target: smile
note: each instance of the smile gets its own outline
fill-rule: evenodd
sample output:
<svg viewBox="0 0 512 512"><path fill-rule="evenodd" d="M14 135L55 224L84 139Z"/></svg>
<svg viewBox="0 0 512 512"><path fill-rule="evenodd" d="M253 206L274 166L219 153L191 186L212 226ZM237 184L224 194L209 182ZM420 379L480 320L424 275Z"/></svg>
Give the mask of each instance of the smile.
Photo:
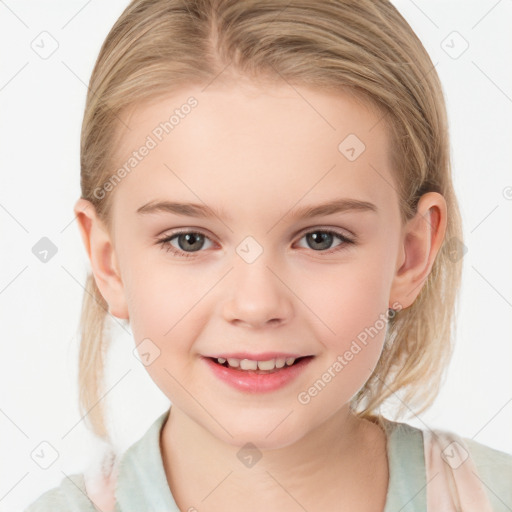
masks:
<svg viewBox="0 0 512 512"><path fill-rule="evenodd" d="M221 365L227 367L237 369L243 371L258 371L267 372L282 368L286 366L291 366L302 358L288 357L290 358L277 358L264 361L258 361L249 359L225 358L220 357L221 358L212 358Z"/></svg>
<svg viewBox="0 0 512 512"><path fill-rule="evenodd" d="M258 393L274 391L284 387L290 383L301 373L303 372L315 356L304 356L306 357L291 358L285 359L279 358L262 361L232 358L220 358L202 357L210 370L217 379L233 388L242 391L254 393Z"/></svg>

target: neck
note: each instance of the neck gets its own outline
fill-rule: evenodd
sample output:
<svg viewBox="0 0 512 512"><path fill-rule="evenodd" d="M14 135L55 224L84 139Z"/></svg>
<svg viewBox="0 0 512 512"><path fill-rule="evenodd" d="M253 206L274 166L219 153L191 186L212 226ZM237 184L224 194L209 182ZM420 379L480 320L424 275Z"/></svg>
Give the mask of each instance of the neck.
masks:
<svg viewBox="0 0 512 512"><path fill-rule="evenodd" d="M169 487L180 509L187 510L194 504L205 510L228 510L228 503L233 508L242 505L247 512L253 504L256 510L264 503L273 503L272 508L279 511L278 503L283 503L284 510L292 497L300 503L310 503L317 509L320 500L336 496L344 496L346 502L358 503L356 495L368 492L363 483L373 482L377 475L384 481L384 499L388 477L384 432L371 422L358 418L346 407L342 408L325 422L297 441L275 449L245 449L225 443L173 405L161 434L161 449ZM201 501L222 483L210 501L210 509L205 509ZM379 503L384 504L382 494ZM255 462L254 456L261 457Z"/></svg>

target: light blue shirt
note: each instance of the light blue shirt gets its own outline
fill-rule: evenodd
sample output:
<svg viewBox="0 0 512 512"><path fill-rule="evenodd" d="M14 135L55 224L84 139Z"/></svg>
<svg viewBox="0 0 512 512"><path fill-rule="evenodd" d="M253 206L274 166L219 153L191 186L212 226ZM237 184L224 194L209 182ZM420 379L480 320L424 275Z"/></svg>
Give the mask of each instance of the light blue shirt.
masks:
<svg viewBox="0 0 512 512"><path fill-rule="evenodd" d="M168 410L157 418L143 436L126 450L121 457L116 492L116 512L180 512L169 488L160 450L160 432L169 414ZM388 489L384 512L426 512L426 473L422 430L407 424L384 419L387 441L387 448L389 475ZM496 450L470 439L463 438L478 471L478 475L483 483L494 512L512 512L512 455ZM64 478L59 486L47 491L28 507L24 512L98 512L86 495L83 474L75 474ZM201 510L200 503L191 505Z"/></svg>

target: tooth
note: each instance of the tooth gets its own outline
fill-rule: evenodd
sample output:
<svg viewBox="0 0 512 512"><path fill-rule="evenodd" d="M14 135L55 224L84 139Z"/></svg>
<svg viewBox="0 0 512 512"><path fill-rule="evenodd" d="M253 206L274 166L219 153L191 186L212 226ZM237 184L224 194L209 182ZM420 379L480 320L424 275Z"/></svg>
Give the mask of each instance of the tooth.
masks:
<svg viewBox="0 0 512 512"><path fill-rule="evenodd" d="M244 370L256 370L258 367L258 363L257 361L246 359L244 359L240 361L240 368Z"/></svg>
<svg viewBox="0 0 512 512"><path fill-rule="evenodd" d="M263 361L258 361L246 359L227 358L228 366L235 368L239 368L242 370L258 370L269 371L282 368L286 365L291 367L297 358L291 357L289 358L280 358ZM220 357L216 360L221 364L227 362L225 358Z"/></svg>
<svg viewBox="0 0 512 512"><path fill-rule="evenodd" d="M273 359L266 361L258 361L257 363L258 369L263 370L271 370L275 368L275 360Z"/></svg>

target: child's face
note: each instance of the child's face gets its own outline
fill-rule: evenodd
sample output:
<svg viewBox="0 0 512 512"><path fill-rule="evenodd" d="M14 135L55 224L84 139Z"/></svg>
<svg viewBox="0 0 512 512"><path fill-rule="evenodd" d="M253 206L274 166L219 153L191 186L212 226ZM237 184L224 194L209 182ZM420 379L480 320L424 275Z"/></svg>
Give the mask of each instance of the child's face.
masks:
<svg viewBox="0 0 512 512"><path fill-rule="evenodd" d="M386 330L386 311L393 305L392 282L401 259L401 228L398 200L389 159L388 143L384 122L378 123L380 116L356 103L350 96L324 94L300 87L253 89L246 86L216 87L214 83L203 92L195 87L136 110L126 121L132 130L124 132L122 149L118 152L117 170L138 150L137 163L116 188L114 205L115 249L124 288L123 297L135 340L152 361L146 370L172 403L204 427L228 443L241 445L250 440L261 448L287 445L307 434L337 412L346 414L351 397L366 383L381 354ZM265 392L243 391L219 379L202 356L239 352L258 353L270 351L315 356L294 379L277 389ZM136 213L145 204L157 201L193 203L223 212L226 217L177 215L170 212ZM294 211L344 198L371 203L376 209L351 210L308 218L295 217ZM159 241L179 230L203 234L206 239L175 237L168 245L186 252L182 257L166 251ZM312 233L331 229L356 242L352 245L333 236ZM160 126L178 109L174 128L166 134ZM339 144L352 133L366 146L362 154L360 143L353 135L338 149ZM191 95L198 105L182 109ZM146 144L149 149L145 158L139 148Z"/></svg>

